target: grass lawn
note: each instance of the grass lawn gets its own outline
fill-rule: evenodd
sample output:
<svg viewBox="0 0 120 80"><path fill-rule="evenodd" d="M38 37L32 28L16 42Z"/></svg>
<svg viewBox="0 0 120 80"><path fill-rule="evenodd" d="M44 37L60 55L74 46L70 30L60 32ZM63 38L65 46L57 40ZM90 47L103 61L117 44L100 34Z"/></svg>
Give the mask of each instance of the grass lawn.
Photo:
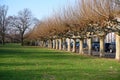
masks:
<svg viewBox="0 0 120 80"><path fill-rule="evenodd" d="M1 46L0 47L0 80L120 80L120 63L117 61L113 59L109 59L90 57L88 56L78 55L74 53L62 52L63 51L52 50L36 47L22 47L19 45L11 44L7 44L9 45Z"/></svg>

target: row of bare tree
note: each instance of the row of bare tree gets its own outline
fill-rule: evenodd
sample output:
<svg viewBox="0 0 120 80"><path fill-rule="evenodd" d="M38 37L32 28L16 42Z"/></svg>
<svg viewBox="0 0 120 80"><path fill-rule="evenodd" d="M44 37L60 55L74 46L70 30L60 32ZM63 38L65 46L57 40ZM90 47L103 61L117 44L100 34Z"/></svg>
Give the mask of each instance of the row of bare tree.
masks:
<svg viewBox="0 0 120 80"><path fill-rule="evenodd" d="M75 4L76 5L71 6L71 5L66 6L57 11L52 15L51 16L44 19L38 24L36 25L32 31L27 34L28 38L28 40L39 40L44 42L48 40L48 41L51 45L51 41L53 41L53 46L54 49L56 44L56 48L57 50L58 48L58 40L59 40L59 45L61 42L61 40L58 39L64 39L65 38L74 39L74 42L76 38L79 39L80 39L80 45L81 45L79 50L81 54L83 52L82 43L83 43L83 39L86 38L88 39L88 52L91 56L91 38L95 36L98 36L100 40L100 57L104 56L104 38L107 33L114 32L118 35L116 40L117 44L116 49L116 59L120 59L120 48L119 50L120 44L120 1L118 0L77 0ZM68 51L70 50L70 46L69 45L68 47ZM68 45L71 44L69 43L68 43ZM72 50L75 51L75 49ZM69 42L71 41L67 41ZM55 44L54 43L57 43ZM75 45L74 46L75 48Z"/></svg>
<svg viewBox="0 0 120 80"><path fill-rule="evenodd" d="M91 37L93 35L103 36L107 33L112 32L120 32L120 28L118 27L119 23L120 13L120 4L119 0L77 0L74 6L69 6L71 5L66 6L58 11L59 12L54 12L54 14L49 17L48 17L43 20L37 25L35 27L29 34L29 39L37 40L38 39L44 40L47 39L52 39L56 37L59 38L68 37L79 36L80 38Z"/></svg>

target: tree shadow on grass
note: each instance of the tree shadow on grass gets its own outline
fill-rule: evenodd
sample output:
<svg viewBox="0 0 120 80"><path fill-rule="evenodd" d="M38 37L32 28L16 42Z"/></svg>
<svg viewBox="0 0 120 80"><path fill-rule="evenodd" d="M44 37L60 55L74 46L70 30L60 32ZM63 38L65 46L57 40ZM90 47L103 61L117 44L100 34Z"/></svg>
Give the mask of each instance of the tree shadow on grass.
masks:
<svg viewBox="0 0 120 80"><path fill-rule="evenodd" d="M3 80L119 80L120 78L120 74L118 73L114 73L110 74L107 72L110 72L105 70L99 71L96 69L72 69L68 68L64 69L55 69L47 68L48 69L31 70L33 69L29 70L12 70L0 71L0 79Z"/></svg>
<svg viewBox="0 0 120 80"><path fill-rule="evenodd" d="M26 66L30 67L28 66L35 67L48 66L57 66L55 65L60 66L64 66L62 65L67 66L71 66L75 64L72 63L60 62L52 61L47 60L49 61L44 61L38 62L40 61L32 62L18 62L6 63L2 62L4 63L0 63L0 66L3 67L14 67L12 68L17 67L28 67Z"/></svg>
<svg viewBox="0 0 120 80"><path fill-rule="evenodd" d="M25 50L19 49L0 49L0 58L12 58L10 57L16 58L31 59L38 59L42 58L53 59L57 60L55 59L95 59L93 57L87 56L83 56L75 55L65 52L56 51L48 50L42 50L44 51L38 50L40 51L33 50L29 50L23 49Z"/></svg>
<svg viewBox="0 0 120 80"><path fill-rule="evenodd" d="M3 59L0 63L0 80L119 80L120 76L120 73L118 72L109 73L110 71L105 70L101 70L101 71L96 68L93 68L89 65L91 64L86 64L89 63L92 59L96 59L96 58L88 56L76 55L65 52L56 51L44 49L34 48L28 49L30 48L4 48L6 49L2 48L4 49L0 49L0 61ZM82 61L85 60L86 60L85 64L83 64L84 62L81 64L82 66L82 68L80 68L81 66L79 65L81 60ZM90 66L91 68L83 68L87 66ZM76 62L80 62L77 65ZM93 62L92 64L94 64ZM9 61L10 60L12 61Z"/></svg>

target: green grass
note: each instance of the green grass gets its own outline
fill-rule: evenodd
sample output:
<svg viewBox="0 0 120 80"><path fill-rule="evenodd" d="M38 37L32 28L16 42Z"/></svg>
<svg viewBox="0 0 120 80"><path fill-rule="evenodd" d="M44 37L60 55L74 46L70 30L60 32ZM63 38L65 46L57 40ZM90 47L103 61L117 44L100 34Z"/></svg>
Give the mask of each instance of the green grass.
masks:
<svg viewBox="0 0 120 80"><path fill-rule="evenodd" d="M0 46L0 80L119 80L120 78L120 63L117 61L113 59L96 58L94 57L79 55L71 53L64 52L55 50L51 50L37 47L22 47L18 44L8 44L4 46Z"/></svg>

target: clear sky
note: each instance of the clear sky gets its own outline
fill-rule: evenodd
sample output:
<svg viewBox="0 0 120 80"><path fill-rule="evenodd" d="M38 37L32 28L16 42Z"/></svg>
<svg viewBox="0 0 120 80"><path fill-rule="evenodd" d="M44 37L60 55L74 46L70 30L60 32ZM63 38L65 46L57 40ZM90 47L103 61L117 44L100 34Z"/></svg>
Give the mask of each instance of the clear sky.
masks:
<svg viewBox="0 0 120 80"><path fill-rule="evenodd" d="M24 9L25 8L29 8L31 11L33 15L34 16L38 18L39 19L41 19L47 16L52 15L50 14L54 12L53 11L58 9L68 4L72 4L70 5L74 4L75 0L0 0L0 3L3 4L7 5L9 7L8 14L9 15L16 15L19 11Z"/></svg>

